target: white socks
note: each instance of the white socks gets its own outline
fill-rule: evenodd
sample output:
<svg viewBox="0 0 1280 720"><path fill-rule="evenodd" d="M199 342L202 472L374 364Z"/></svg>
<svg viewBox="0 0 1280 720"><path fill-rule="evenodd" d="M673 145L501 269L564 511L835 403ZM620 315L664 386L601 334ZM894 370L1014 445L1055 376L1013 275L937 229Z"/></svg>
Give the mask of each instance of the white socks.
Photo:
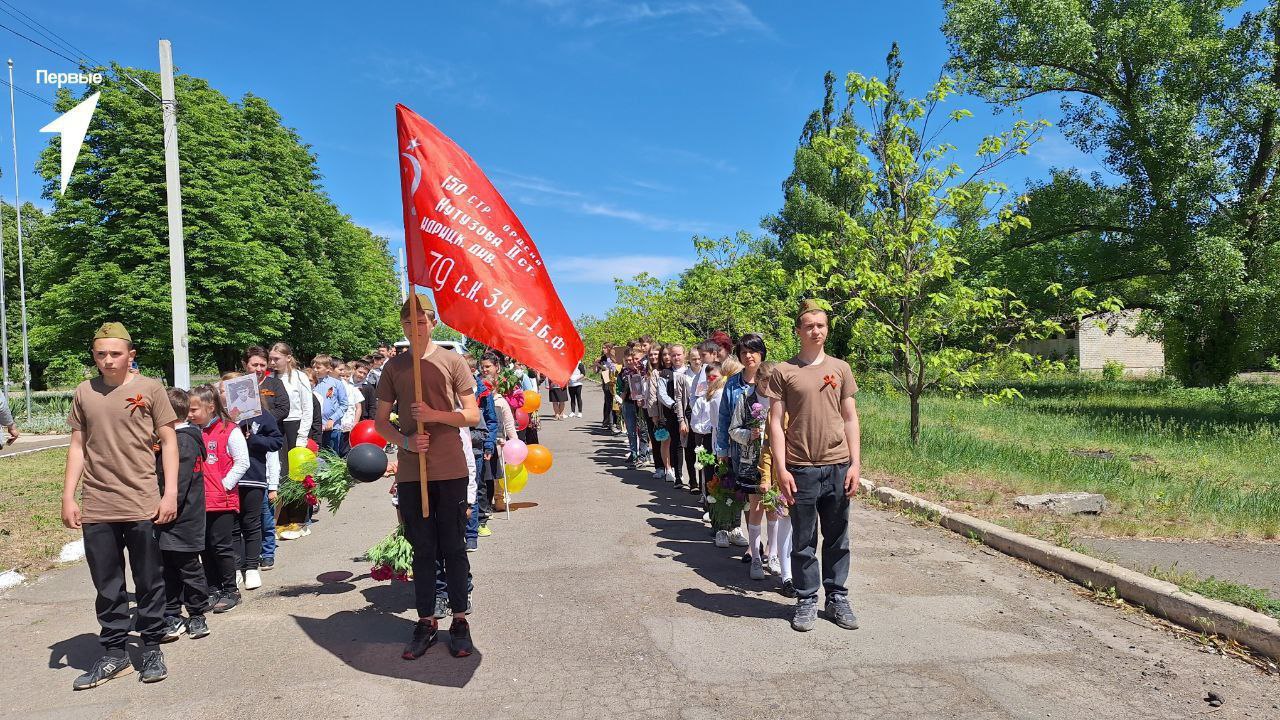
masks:
<svg viewBox="0 0 1280 720"><path fill-rule="evenodd" d="M759 544L761 533L761 526L758 524L752 524L748 523L747 527L748 529L749 551L752 558L759 558Z"/></svg>
<svg viewBox="0 0 1280 720"><path fill-rule="evenodd" d="M776 547L771 539L770 548L771 553L776 551L780 564L782 572L781 576L783 580L792 579L792 550L793 546L792 521L788 515L778 518L776 532L777 543ZM770 522L770 534L774 535L774 523Z"/></svg>
<svg viewBox="0 0 1280 720"><path fill-rule="evenodd" d="M777 529L778 527L778 519L767 519L767 542L769 557L779 557L779 550Z"/></svg>

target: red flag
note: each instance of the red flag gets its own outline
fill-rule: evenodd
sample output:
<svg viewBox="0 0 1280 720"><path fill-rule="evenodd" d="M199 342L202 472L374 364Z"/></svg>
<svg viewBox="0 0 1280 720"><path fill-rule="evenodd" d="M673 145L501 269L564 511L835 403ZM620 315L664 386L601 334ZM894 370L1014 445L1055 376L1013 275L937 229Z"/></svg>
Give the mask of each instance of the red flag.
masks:
<svg viewBox="0 0 1280 720"><path fill-rule="evenodd" d="M396 109L409 280L433 291L440 319L463 334L507 354L564 386L583 355L583 344L553 286L537 248L518 218L470 156L429 122L399 103Z"/></svg>

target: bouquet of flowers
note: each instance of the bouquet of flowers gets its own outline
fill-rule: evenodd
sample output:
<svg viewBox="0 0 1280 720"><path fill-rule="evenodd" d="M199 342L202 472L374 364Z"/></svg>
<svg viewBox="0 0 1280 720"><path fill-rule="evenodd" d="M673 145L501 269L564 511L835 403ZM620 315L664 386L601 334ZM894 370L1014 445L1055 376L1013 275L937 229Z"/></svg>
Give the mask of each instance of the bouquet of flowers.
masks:
<svg viewBox="0 0 1280 720"><path fill-rule="evenodd" d="M373 563L370 573L373 580L380 581L394 580L405 582L412 578L412 568L413 550L411 545L404 535L404 527L401 525L389 535L366 552L365 558Z"/></svg>
<svg viewBox="0 0 1280 720"><path fill-rule="evenodd" d="M762 506L767 511L772 512L781 517L786 517L789 513L789 508L779 489L775 486L771 486L762 496L760 501Z"/></svg>
<svg viewBox="0 0 1280 720"><path fill-rule="evenodd" d="M313 473L298 480L291 477L282 478L278 490L277 502L282 506L286 506L304 502L312 508L318 508L321 499L327 503L331 513L336 513L351 487L351 480L348 476L346 464L344 460L328 449L321 451L317 458Z"/></svg>
<svg viewBox="0 0 1280 720"><path fill-rule="evenodd" d="M713 474L706 484L707 499L713 530L729 530L738 525L740 515L746 504L748 497L746 493L738 489L736 481L730 476L728 463L720 461L713 453L700 449L696 453L695 471L699 471L707 467L714 467Z"/></svg>

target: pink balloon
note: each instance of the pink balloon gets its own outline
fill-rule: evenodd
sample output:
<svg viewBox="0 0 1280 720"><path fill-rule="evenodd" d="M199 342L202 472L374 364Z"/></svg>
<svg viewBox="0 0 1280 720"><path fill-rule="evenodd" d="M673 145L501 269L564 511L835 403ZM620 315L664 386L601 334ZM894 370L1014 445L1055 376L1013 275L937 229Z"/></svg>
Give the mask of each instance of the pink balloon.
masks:
<svg viewBox="0 0 1280 720"><path fill-rule="evenodd" d="M524 397L523 392L517 391L505 397L510 407L514 410L522 408L524 404Z"/></svg>
<svg viewBox="0 0 1280 720"><path fill-rule="evenodd" d="M517 439L513 439L506 442L503 447L503 453L504 459L508 465L519 465L523 463L528 454L528 449L525 443Z"/></svg>

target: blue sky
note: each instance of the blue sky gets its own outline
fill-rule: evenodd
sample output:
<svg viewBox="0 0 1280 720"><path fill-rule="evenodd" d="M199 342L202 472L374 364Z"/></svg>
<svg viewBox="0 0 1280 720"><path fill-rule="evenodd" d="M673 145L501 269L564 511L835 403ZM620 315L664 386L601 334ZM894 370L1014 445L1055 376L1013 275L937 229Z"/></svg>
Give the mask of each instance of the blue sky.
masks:
<svg viewBox="0 0 1280 720"><path fill-rule="evenodd" d="M402 244L393 105L401 101L445 131L477 160L520 216L539 247L570 314L603 313L614 301L611 277L645 271L668 277L693 262L691 235L758 231L761 217L777 210L797 138L806 116L820 104L823 72L883 74L883 59L894 39L902 45L908 89L923 94L946 59L940 1L908 0L899 3L708 0L500 0L466 3L178 3L154 1L25 3L12 3L95 58L156 69L158 38L171 39L178 70L203 77L233 100L250 91L266 98L316 151L326 189L338 206L362 224ZM36 131L54 117L51 107L17 96L23 199L34 199L41 185L31 169L47 138ZM1053 131L1031 156L1007 167L1003 174L1015 188L1057 166L1098 167ZM50 99L53 87L35 85L35 70L73 71L69 63L0 29L0 49L15 61L15 84ZM995 117L978 99L961 97L948 104L976 112L950 139L968 153L980 136L1009 122L1009 114ZM10 140L5 122L0 164L5 173L0 194L12 201ZM1049 100L1027 110L1030 117L1056 118L1056 102ZM0 12L0 23L29 34L12 16Z"/></svg>

